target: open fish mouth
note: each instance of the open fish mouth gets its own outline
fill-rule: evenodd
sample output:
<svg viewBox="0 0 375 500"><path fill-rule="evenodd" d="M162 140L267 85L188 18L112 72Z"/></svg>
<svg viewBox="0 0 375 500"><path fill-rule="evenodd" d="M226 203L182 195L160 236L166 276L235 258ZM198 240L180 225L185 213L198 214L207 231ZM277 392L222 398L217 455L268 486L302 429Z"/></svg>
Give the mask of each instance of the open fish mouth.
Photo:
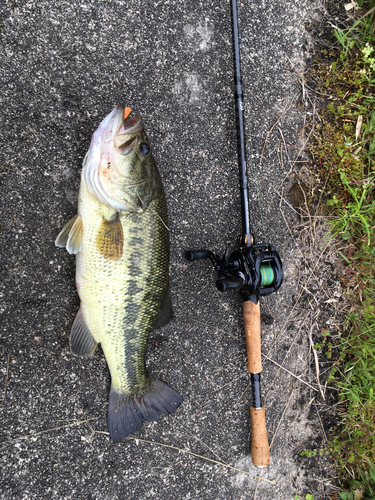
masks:
<svg viewBox="0 0 375 500"><path fill-rule="evenodd" d="M105 117L93 135L89 150L86 155L83 163L84 175L89 192L94 195L103 203L113 208L120 210L127 210L132 206L128 201L118 199L115 192L119 185L124 183L123 174L120 174L119 167L121 163L126 171L126 165L133 165L134 162L132 158L125 159L124 156L135 152L140 145L144 137L143 123L139 116L130 117L131 109L120 104L110 113Z"/></svg>
<svg viewBox="0 0 375 500"><path fill-rule="evenodd" d="M143 127L142 121L140 117L136 116L130 118L129 115L131 111L130 108L119 105L117 108L119 112L124 118L119 129L114 137L114 144L118 151L123 154L129 154L137 144L137 139L138 133L142 131Z"/></svg>

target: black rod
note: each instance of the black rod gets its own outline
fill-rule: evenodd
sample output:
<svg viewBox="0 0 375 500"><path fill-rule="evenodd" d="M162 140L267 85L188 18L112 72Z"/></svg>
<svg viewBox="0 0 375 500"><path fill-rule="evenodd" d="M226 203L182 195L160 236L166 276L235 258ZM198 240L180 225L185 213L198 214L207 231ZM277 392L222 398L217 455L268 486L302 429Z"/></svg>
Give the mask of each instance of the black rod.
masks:
<svg viewBox="0 0 375 500"><path fill-rule="evenodd" d="M239 173L241 197L242 238L241 245L252 245L252 240L250 228L249 213L248 186L247 181L246 151L245 146L244 119L243 111L244 107L242 97L242 87L240 61L239 34L237 8L237 0L232 0L232 18L234 45L235 73L235 91L236 113L237 134Z"/></svg>
<svg viewBox="0 0 375 500"><path fill-rule="evenodd" d="M258 409L262 408L262 403L261 390L260 381L261 375L259 374L252 374L251 372L252 393L252 407L256 409Z"/></svg>

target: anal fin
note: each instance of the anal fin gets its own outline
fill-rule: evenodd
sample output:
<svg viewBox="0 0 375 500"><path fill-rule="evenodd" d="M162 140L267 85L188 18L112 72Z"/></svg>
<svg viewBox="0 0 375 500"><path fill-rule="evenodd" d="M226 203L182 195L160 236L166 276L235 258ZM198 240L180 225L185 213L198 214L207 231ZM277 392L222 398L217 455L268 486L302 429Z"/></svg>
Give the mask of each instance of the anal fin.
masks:
<svg viewBox="0 0 375 500"><path fill-rule="evenodd" d="M77 314L72 327L70 337L70 344L71 352L76 355L82 357L86 357L90 356L94 353L97 343L94 338L87 326L82 313L82 308L80 308Z"/></svg>

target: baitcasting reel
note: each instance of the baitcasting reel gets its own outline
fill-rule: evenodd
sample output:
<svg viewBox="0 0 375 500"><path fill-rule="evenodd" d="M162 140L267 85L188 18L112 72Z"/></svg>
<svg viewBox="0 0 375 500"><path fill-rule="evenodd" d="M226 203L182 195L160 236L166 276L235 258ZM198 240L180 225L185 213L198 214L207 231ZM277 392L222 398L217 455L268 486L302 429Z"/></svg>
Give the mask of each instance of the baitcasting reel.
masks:
<svg viewBox="0 0 375 500"><path fill-rule="evenodd" d="M206 258L210 258L215 268L219 272L219 277L216 282L217 289L222 292L233 290L239 291L246 296L265 296L269 295L278 289L282 283L283 277L282 263L279 255L275 248L267 244L255 244L248 246L242 246L230 255L228 247L222 259L216 256L210 251L206 250L186 251L185 256L188 261L192 261Z"/></svg>

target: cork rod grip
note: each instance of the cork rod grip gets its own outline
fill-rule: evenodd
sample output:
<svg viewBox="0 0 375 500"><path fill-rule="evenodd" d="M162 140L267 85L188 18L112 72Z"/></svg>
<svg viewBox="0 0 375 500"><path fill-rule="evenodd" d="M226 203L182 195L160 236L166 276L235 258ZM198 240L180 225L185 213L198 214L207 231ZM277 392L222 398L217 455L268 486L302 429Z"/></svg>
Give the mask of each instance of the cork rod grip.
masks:
<svg viewBox="0 0 375 500"><path fill-rule="evenodd" d="M262 371L261 352L261 340L260 317L260 305L259 300L256 305L250 300L243 302L243 314L245 333L247 347L248 365L248 371L251 373L259 373Z"/></svg>
<svg viewBox="0 0 375 500"><path fill-rule="evenodd" d="M252 461L254 465L260 468L264 468L268 466L270 462L270 453L267 434L265 420L265 408L257 409L251 407L250 410L252 424L251 445L251 451Z"/></svg>

